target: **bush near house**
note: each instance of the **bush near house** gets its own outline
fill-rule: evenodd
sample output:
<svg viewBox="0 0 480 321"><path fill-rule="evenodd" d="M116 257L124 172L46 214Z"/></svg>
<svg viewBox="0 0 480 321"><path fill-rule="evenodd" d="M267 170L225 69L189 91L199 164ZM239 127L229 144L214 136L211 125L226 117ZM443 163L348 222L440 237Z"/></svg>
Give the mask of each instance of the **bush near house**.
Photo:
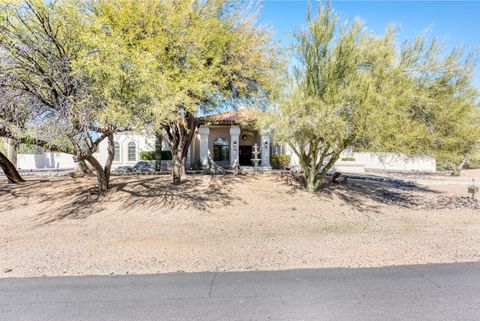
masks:
<svg viewBox="0 0 480 321"><path fill-rule="evenodd" d="M154 151L144 151L140 152L140 159L143 160L170 160L172 159L172 155L170 151L162 151L159 153L158 153Z"/></svg>
<svg viewBox="0 0 480 321"><path fill-rule="evenodd" d="M140 154L140 159L143 160L156 160L156 155L154 151L141 151Z"/></svg>
<svg viewBox="0 0 480 321"><path fill-rule="evenodd" d="M290 156L288 155L276 154L272 154L271 157L271 164L273 168L278 169L284 169L289 167L290 161Z"/></svg>
<svg viewBox="0 0 480 321"><path fill-rule="evenodd" d="M341 158L341 161L355 161L355 158L353 157L345 157Z"/></svg>

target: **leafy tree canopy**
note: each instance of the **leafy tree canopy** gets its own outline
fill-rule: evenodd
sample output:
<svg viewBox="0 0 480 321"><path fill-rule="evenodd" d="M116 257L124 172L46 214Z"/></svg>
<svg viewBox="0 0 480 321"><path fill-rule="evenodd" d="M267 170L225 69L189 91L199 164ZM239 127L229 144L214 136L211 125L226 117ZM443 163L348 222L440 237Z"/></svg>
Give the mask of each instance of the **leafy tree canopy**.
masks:
<svg viewBox="0 0 480 321"><path fill-rule="evenodd" d="M272 109L266 122L278 140L288 143L298 157L305 174L305 182L309 191L316 191L324 177L347 146L374 151L402 152L409 155L429 155L450 157L449 153L468 152L474 142L478 142L478 124L475 119L477 92L470 86L475 57L466 54L461 48L444 55L437 40L427 41L426 35L419 35L414 41L398 45L393 28L388 28L383 36L379 36L368 31L360 20L341 21L329 4L319 8L316 16L309 11L307 15L307 26L296 30L293 51L297 61L290 76L290 85L285 91L282 98Z"/></svg>

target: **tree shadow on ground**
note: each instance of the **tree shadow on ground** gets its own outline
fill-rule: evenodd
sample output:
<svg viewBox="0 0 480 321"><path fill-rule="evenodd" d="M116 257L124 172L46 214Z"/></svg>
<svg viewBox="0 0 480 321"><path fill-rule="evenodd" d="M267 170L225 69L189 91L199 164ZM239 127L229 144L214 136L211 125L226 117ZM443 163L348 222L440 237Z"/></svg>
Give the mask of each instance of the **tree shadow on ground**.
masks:
<svg viewBox="0 0 480 321"><path fill-rule="evenodd" d="M63 178L43 179L28 179L25 183L2 185L0 188L0 213L17 209L34 207L38 214L36 218L42 224L46 224L66 218L79 219L84 218L101 209L98 203L100 199L97 188L92 186L91 181L81 180L74 180L70 178L62 177Z"/></svg>
<svg viewBox="0 0 480 321"><path fill-rule="evenodd" d="M34 190L36 195L40 199L35 198L35 204L40 205L54 195L53 190L50 188L45 189L46 184L50 186L51 181L48 179L35 179L17 184L0 184L0 213L31 205L33 201L32 196Z"/></svg>
<svg viewBox="0 0 480 321"><path fill-rule="evenodd" d="M232 193L232 184L238 180L235 176L229 175L217 175L205 176L189 175L188 178L178 185L174 185L168 180L157 177L141 179L134 181L116 183L112 185L112 191L109 193L121 201L124 208L128 209L141 207L147 209L170 208L190 208L198 210L206 211L213 208L229 206L235 198Z"/></svg>
<svg viewBox="0 0 480 321"><path fill-rule="evenodd" d="M330 200L335 198L339 199L345 204L352 208L362 212L367 211L379 212L384 205L391 205L406 208L411 208L415 209L425 207L427 203L426 195L431 195L438 194L438 192L425 187L419 186L410 182L399 179L377 179L361 177L357 178L347 177L346 183L342 184L333 183L331 177L328 177L315 194L321 199ZM283 173L282 178L284 183L291 187L290 193L295 193L299 191L305 191L303 178L299 174Z"/></svg>
<svg viewBox="0 0 480 321"><path fill-rule="evenodd" d="M52 180L31 180L25 183L2 187L0 195L6 196L0 202L0 213L19 208L35 205L38 210L37 220L43 225L68 219L84 219L105 209L107 204L118 203L123 210L132 210L141 209L153 211L164 208L182 208L206 211L213 208L229 206L235 198L232 192L232 184L242 180L232 175L213 175L209 176L189 175L180 185L172 185L169 176L129 176L112 178L110 191L100 196L97 188L93 187L95 178L89 178L75 179L67 178Z"/></svg>
<svg viewBox="0 0 480 321"><path fill-rule="evenodd" d="M98 188L94 187L80 189L70 196L67 196L62 204L57 206L53 206L49 209L39 213L38 218L41 222L40 225L46 225L57 221L61 221L65 219L84 219L104 209L102 201L104 197L98 193Z"/></svg>

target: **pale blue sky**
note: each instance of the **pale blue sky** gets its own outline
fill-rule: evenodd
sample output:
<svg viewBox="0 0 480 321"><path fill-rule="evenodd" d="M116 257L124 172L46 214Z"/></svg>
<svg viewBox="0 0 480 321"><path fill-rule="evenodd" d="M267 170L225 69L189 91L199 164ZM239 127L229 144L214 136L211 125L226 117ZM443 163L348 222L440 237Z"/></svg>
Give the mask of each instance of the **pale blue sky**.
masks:
<svg viewBox="0 0 480 321"><path fill-rule="evenodd" d="M399 40L412 39L417 33L430 29L431 35L445 41L447 48L465 44L472 50L480 50L480 1L333 1L332 6L340 13L343 18L350 18L359 17L363 19L369 29L377 33L383 33L387 25L392 23L400 27ZM290 42L292 27L304 24L306 10L308 2L299 0L284 1L264 0L260 18L262 23L267 23L275 29L276 33L275 37L286 47ZM474 84L480 90L480 67L477 66ZM316 5L312 0L311 4Z"/></svg>

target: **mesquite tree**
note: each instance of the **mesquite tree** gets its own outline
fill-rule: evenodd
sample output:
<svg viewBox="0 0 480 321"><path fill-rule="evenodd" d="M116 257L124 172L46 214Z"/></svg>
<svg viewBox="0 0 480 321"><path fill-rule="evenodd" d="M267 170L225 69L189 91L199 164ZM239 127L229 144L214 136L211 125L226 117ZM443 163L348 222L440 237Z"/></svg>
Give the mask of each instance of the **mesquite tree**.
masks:
<svg viewBox="0 0 480 321"><path fill-rule="evenodd" d="M401 46L397 45L394 32L390 27L383 36L377 36L366 30L361 21L341 22L329 4L319 7L317 16L307 13L307 27L296 30L293 50L297 60L291 76L291 86L285 90L283 99L273 106L267 122L278 140L287 143L298 157L303 172L307 191L316 191L327 173L347 147L386 152L401 152L411 155L440 155L446 148L455 149L448 145L455 132L460 134L463 127L476 128L469 120L474 113L476 94L471 85L472 57L457 49L443 56L439 45L435 40L428 42L423 35Z"/></svg>
<svg viewBox="0 0 480 321"><path fill-rule="evenodd" d="M104 49L104 55L93 56L94 65L104 65L106 69L121 65L121 74L142 86L145 105L143 105L144 123L165 140L171 150L173 159L172 174L174 183L180 183L185 170L185 163L187 152L197 126L196 117L217 108L222 100L257 94L269 90L274 82L278 54L270 39L270 33L256 23L255 8L240 1L215 0L207 1L194 0L188 1L157 1L151 0L129 1L98 0L90 2L100 27L93 34L98 44L103 44L102 48L110 48L110 54ZM111 57L114 63L107 67L107 57Z"/></svg>
<svg viewBox="0 0 480 321"><path fill-rule="evenodd" d="M28 111L29 121L23 123L21 128L15 118L8 120L6 114L0 116L6 121L3 125L4 134L21 143L28 143L37 145L53 151L71 153L77 161L85 160L91 165L97 176L100 193L106 191L109 187L110 169L114 151L113 144L113 134L120 130L117 123L105 117L106 109L104 101L91 90L89 75L76 63L84 52L85 45L81 35L88 21L78 1L63 1L53 2L37 0L26 0L15 2L8 2L1 5L0 24L0 83L4 95L19 98L14 101L14 108ZM106 163L103 167L94 156L101 141L108 138L109 143L109 156Z"/></svg>

